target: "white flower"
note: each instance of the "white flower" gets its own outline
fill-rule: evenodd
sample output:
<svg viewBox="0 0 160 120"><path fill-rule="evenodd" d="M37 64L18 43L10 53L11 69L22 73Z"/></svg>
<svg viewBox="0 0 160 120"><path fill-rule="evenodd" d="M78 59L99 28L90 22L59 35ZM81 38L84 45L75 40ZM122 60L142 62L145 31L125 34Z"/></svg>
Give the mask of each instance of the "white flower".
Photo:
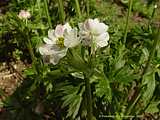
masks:
<svg viewBox="0 0 160 120"><path fill-rule="evenodd" d="M48 38L44 38L44 42L47 44L45 44L40 47L39 48L40 54L44 56L44 58L47 58L49 63L51 63L55 65L59 62L59 60L65 56L67 52L68 48L74 47L80 43L80 42L77 36L77 29L73 28L72 30L71 26L67 23L64 25L57 25L55 29L56 30L49 30L48 33Z"/></svg>
<svg viewBox="0 0 160 120"><path fill-rule="evenodd" d="M108 45L109 35L107 31L108 30L108 26L103 23L100 23L98 19L90 19L86 20L84 23L80 23L79 25L80 31L80 36L82 40L82 43L87 46L91 46L91 44L95 44L95 49L107 46Z"/></svg>
<svg viewBox="0 0 160 120"><path fill-rule="evenodd" d="M21 10L19 13L18 17L21 19L27 19L31 17L31 16L30 12L25 10Z"/></svg>

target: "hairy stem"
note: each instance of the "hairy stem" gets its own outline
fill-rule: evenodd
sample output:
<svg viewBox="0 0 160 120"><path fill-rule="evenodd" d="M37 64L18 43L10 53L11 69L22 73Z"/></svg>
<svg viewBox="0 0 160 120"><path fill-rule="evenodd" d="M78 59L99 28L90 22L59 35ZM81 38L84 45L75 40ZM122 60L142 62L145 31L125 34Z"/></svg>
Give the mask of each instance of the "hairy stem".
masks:
<svg viewBox="0 0 160 120"><path fill-rule="evenodd" d="M151 61L154 56L158 43L158 41L160 38L160 25L159 27L156 34L155 40L154 40L152 48L150 52L149 57L145 66L142 72L141 79L142 79L144 75L147 71L149 67Z"/></svg>
<svg viewBox="0 0 160 120"><path fill-rule="evenodd" d="M87 17L89 17L90 9L90 0L86 0L87 13Z"/></svg>
<svg viewBox="0 0 160 120"><path fill-rule="evenodd" d="M79 2L78 0L75 0L76 8L76 12L78 17L81 18L81 14Z"/></svg>
<svg viewBox="0 0 160 120"><path fill-rule="evenodd" d="M91 88L90 84L89 79L86 74L85 77L85 84L86 90L85 88L86 93L87 105L87 120L92 120L92 115L93 117L92 110L92 101Z"/></svg>
<svg viewBox="0 0 160 120"><path fill-rule="evenodd" d="M27 43L28 50L30 54L32 62L34 62L34 58L35 58L34 54L31 43L30 39L28 39L28 45Z"/></svg>
<svg viewBox="0 0 160 120"><path fill-rule="evenodd" d="M149 27L152 22L153 17L154 17L157 6L156 3L152 12L151 18L149 20L148 25L148 29L149 31Z"/></svg>
<svg viewBox="0 0 160 120"><path fill-rule="evenodd" d="M124 38L123 41L125 45L126 41L128 30L129 20L132 8L133 0L129 0L129 7L126 20L126 24L124 34Z"/></svg>
<svg viewBox="0 0 160 120"><path fill-rule="evenodd" d="M26 43L29 53L31 57L32 62L34 62L35 58L34 51L33 50L31 41L29 35L29 30L27 28L26 35L27 43ZM26 28L28 25L28 20L26 18L25 22ZM25 35L24 36L25 38Z"/></svg>
<svg viewBox="0 0 160 120"><path fill-rule="evenodd" d="M65 21L65 14L63 5L63 1L62 0L58 0L58 4L59 16L62 23L66 22Z"/></svg>
<svg viewBox="0 0 160 120"><path fill-rule="evenodd" d="M131 105L128 110L126 114L127 115L129 115L136 104L140 98L141 96L141 94L139 94Z"/></svg>
<svg viewBox="0 0 160 120"><path fill-rule="evenodd" d="M45 11L48 19L48 23L50 28L52 28L51 18L50 17L48 7L48 1L46 0L44 0Z"/></svg>
<svg viewBox="0 0 160 120"><path fill-rule="evenodd" d="M40 6L41 1L39 0L37 0L36 4L38 5L39 13L40 18L42 18L42 13L41 10L42 12L41 8L41 4Z"/></svg>

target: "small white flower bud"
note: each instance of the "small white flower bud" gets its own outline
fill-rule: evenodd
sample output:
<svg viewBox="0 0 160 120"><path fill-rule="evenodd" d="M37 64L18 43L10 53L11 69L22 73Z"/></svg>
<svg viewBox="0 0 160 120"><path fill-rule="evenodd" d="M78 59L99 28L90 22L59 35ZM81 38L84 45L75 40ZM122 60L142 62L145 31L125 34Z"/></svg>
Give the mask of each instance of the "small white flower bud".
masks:
<svg viewBox="0 0 160 120"><path fill-rule="evenodd" d="M156 9L158 7L156 3L154 7Z"/></svg>
<svg viewBox="0 0 160 120"><path fill-rule="evenodd" d="M27 19L31 17L31 15L29 11L21 10L19 13L18 17L21 19Z"/></svg>

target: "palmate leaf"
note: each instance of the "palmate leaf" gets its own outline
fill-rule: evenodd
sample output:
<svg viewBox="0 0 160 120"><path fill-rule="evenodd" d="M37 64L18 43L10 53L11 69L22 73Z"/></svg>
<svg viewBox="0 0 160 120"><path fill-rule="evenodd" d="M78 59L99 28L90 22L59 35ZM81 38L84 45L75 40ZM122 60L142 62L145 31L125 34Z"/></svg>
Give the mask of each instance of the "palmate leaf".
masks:
<svg viewBox="0 0 160 120"><path fill-rule="evenodd" d="M64 95L64 97L62 97L63 102L64 101L62 105L63 109L64 107L68 107L68 112L66 117L68 118L68 117L73 119L76 120L77 118L78 113L80 108L83 97L82 96L84 91L84 87L82 87L82 90L80 86L77 86L67 85L63 87L60 89L63 93Z"/></svg>
<svg viewBox="0 0 160 120"><path fill-rule="evenodd" d="M73 98L73 100L71 104L69 106L67 117L72 116L73 119L75 119L79 111L80 106L82 101L82 96L78 95L75 95Z"/></svg>

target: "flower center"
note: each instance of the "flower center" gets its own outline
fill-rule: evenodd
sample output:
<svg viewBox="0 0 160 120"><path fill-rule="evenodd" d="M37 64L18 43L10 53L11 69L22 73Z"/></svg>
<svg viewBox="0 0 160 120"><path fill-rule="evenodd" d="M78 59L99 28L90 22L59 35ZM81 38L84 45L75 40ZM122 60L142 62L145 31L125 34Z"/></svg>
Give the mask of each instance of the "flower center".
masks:
<svg viewBox="0 0 160 120"><path fill-rule="evenodd" d="M64 46L64 38L63 37L59 37L56 42L56 46L57 45L61 48L65 47Z"/></svg>

